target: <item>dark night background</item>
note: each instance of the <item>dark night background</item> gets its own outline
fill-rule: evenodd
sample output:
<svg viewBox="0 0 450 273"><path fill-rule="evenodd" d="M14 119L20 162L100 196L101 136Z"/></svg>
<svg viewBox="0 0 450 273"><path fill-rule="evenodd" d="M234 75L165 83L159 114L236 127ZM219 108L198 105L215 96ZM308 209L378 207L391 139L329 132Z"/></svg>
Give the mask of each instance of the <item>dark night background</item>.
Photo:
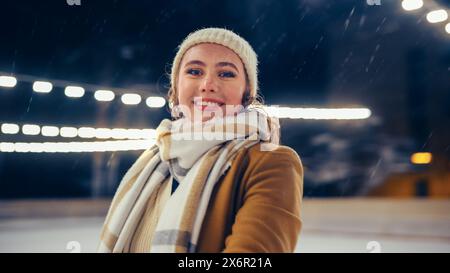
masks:
<svg viewBox="0 0 450 273"><path fill-rule="evenodd" d="M89 95L77 100L69 100L60 88L55 87L49 95L34 94L30 83L21 81L20 75L29 75L49 80L64 80L82 85L89 84L111 88L137 90L149 95L165 96L168 88L168 73L178 45L189 32L204 27L225 27L238 33L250 42L258 55L260 88L267 104L297 107L368 107L373 113L368 120L338 121L281 119L283 144L293 147L300 156L305 168L305 196L344 196L369 194L375 186L382 185L390 174L401 173L449 173L450 142L450 35L444 31L444 24L429 24L424 11L406 12L401 8L401 1L381 0L381 5L368 5L365 1L333 0L175 1L81 1L81 6L70 6L64 1L1 1L1 9L0 75L17 75L18 85L10 90L0 88L0 123L27 123L100 127L155 128L163 118L169 118L168 108L150 109L143 103L133 107L124 105L117 100L102 106ZM0 199L23 198L111 196L121 177L141 152L44 154L0 152ZM413 152L433 152L433 163L428 166L411 165L409 158ZM0 134L0 141L48 141L44 137ZM434 1L443 8L450 9L450 1ZM56 137L53 141L64 141Z"/></svg>

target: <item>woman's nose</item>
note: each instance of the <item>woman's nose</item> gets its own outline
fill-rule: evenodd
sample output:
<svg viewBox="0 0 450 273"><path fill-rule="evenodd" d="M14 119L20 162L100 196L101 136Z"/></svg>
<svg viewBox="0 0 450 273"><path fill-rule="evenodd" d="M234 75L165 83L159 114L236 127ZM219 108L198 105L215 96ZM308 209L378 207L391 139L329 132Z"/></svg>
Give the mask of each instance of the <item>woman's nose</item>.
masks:
<svg viewBox="0 0 450 273"><path fill-rule="evenodd" d="M204 92L217 92L217 85L215 79L211 76L206 76L203 81L201 87L201 91Z"/></svg>

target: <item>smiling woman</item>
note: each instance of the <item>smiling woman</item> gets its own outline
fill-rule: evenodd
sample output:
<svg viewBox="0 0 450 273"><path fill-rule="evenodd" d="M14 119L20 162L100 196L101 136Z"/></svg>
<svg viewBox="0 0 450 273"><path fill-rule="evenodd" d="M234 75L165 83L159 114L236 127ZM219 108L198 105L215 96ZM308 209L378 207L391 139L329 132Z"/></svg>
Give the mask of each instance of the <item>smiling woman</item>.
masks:
<svg viewBox="0 0 450 273"><path fill-rule="evenodd" d="M174 120L164 119L158 127L156 144L143 153L124 176L113 200L105 221L98 250L102 252L291 252L295 249L302 224L300 212L303 192L303 168L299 157L293 149L279 145L279 122L258 109L250 106L257 104L258 85L257 76L257 57L249 43L232 31L218 28L208 28L191 33L181 44L173 62L169 98Z"/></svg>
<svg viewBox="0 0 450 273"><path fill-rule="evenodd" d="M188 93L187 96L191 95L195 95L199 98L207 99L209 93L223 91L219 93L229 96L234 96L228 105L256 106L261 104L262 100L258 95L257 64L258 62L256 54L248 42L241 37L228 30L215 28L210 28L191 33L183 42L180 46L172 65L171 78L171 85L168 96L169 103L172 107L172 115L175 119L192 112L193 107L189 107L193 102L181 103L180 99L184 99L185 95L178 92ZM184 84L191 86L185 92L184 88L178 86ZM191 89L197 87L197 92ZM187 108L183 112L183 106ZM236 101L238 97L241 101ZM193 86L195 82L197 85Z"/></svg>
<svg viewBox="0 0 450 273"><path fill-rule="evenodd" d="M182 113L193 121L195 121L196 116L204 121L209 120L212 116L210 112L222 111L226 115L234 114L235 107L241 105L243 95L247 87L243 63L240 60L239 56L230 49L222 45L210 43L203 43L192 47L185 53L179 69L177 84L179 90L178 94L178 101L180 105L189 106L182 109ZM201 111L199 115L194 115L194 110L196 106Z"/></svg>

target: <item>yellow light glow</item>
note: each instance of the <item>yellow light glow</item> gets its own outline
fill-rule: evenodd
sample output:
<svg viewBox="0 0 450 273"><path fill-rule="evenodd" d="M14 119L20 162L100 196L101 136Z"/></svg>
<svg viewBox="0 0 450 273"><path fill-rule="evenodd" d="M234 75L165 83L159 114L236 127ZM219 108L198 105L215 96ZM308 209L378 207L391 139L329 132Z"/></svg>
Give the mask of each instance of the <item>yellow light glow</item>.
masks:
<svg viewBox="0 0 450 273"><path fill-rule="evenodd" d="M421 152L417 153L414 153L411 157L411 162L414 164L427 164L431 163L432 159L432 154L428 152Z"/></svg>

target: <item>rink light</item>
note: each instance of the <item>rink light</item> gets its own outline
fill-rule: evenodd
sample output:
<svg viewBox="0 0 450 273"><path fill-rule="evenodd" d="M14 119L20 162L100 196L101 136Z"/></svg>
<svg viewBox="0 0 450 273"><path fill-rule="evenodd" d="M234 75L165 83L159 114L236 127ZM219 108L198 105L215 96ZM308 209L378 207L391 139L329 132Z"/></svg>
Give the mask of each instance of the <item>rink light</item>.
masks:
<svg viewBox="0 0 450 273"><path fill-rule="evenodd" d="M22 126L22 131L24 135L38 135L40 132L40 126L32 124L26 124Z"/></svg>
<svg viewBox="0 0 450 273"><path fill-rule="evenodd" d="M155 140L120 140L118 141L86 142L50 142L36 143L18 142L14 143L10 142L0 142L0 152L39 153L63 153L96 152L121 151L144 150L155 144Z"/></svg>
<svg viewBox="0 0 450 273"><path fill-rule="evenodd" d="M448 19L448 15L446 11L443 9L439 9L441 10L435 10L428 13L426 17L429 22L432 23L437 23L442 22Z"/></svg>
<svg viewBox="0 0 450 273"><path fill-rule="evenodd" d="M409 11L415 10L419 9L423 7L423 1L421 0L403 0L402 2L402 6L404 10Z"/></svg>
<svg viewBox="0 0 450 273"><path fill-rule="evenodd" d="M96 132L95 128L87 127L82 127L78 129L77 133L79 137L84 138L94 138L96 134Z"/></svg>
<svg viewBox="0 0 450 273"><path fill-rule="evenodd" d="M33 84L33 89L35 92L42 93L48 93L52 90L53 86L50 82L42 81L35 81Z"/></svg>
<svg viewBox="0 0 450 273"><path fill-rule="evenodd" d="M121 100L124 104L129 105L136 105L140 103L141 101L141 96L138 94L128 93L121 96Z"/></svg>
<svg viewBox="0 0 450 273"><path fill-rule="evenodd" d="M79 137L82 138L91 138L106 139L110 138L119 139L156 139L156 130L148 128L146 129L137 129L115 128L104 128L82 127L79 128L66 126L60 128L56 126L46 126L48 125L41 126L33 124L26 124L22 126L22 133L26 135L37 135L41 132L42 136L53 137L60 135L67 138ZM17 134L20 130L20 126L13 123L3 123L1 126L1 132L5 134Z"/></svg>
<svg viewBox="0 0 450 273"><path fill-rule="evenodd" d="M54 137L59 135L59 128L55 126L43 126L41 129L41 133L43 136L50 137Z"/></svg>
<svg viewBox="0 0 450 273"><path fill-rule="evenodd" d="M115 97L115 95L113 91L107 90L97 90L96 92L95 90L94 96L97 101L112 101Z"/></svg>
<svg viewBox="0 0 450 273"><path fill-rule="evenodd" d="M17 79L15 77L9 76L0 76L0 86L2 87L6 87L10 88L15 86L17 83Z"/></svg>
<svg viewBox="0 0 450 273"><path fill-rule="evenodd" d="M19 127L17 124L8 123L4 123L3 125L2 123L1 129L2 133L7 134L16 134L18 133L20 128Z"/></svg>
<svg viewBox="0 0 450 273"><path fill-rule="evenodd" d="M62 137L71 138L76 137L78 135L78 131L77 128L73 127L62 127L60 130L60 134Z"/></svg>
<svg viewBox="0 0 450 273"><path fill-rule="evenodd" d="M64 91L66 96L68 97L77 98L83 97L85 93L85 89L81 87L77 86L67 86Z"/></svg>
<svg viewBox="0 0 450 273"><path fill-rule="evenodd" d="M13 152L15 151L15 147L14 143L6 142L1 142L0 145L0 152Z"/></svg>
<svg viewBox="0 0 450 273"><path fill-rule="evenodd" d="M156 139L156 130L154 129L143 129L141 130L142 132L142 138L145 139Z"/></svg>
<svg viewBox="0 0 450 273"><path fill-rule="evenodd" d="M431 163L432 159L432 154L428 152L417 152L419 153L414 153L411 157L411 162L414 164L427 164Z"/></svg>
<svg viewBox="0 0 450 273"><path fill-rule="evenodd" d="M448 34L450 34L450 23L448 23L447 25L446 23L445 29Z"/></svg>
<svg viewBox="0 0 450 273"><path fill-rule="evenodd" d="M111 137L115 139L123 139L127 138L127 129L121 128L115 128L111 130Z"/></svg>
<svg viewBox="0 0 450 273"><path fill-rule="evenodd" d="M142 131L138 129L128 129L127 131L127 135L129 139L140 139L142 135Z"/></svg>
<svg viewBox="0 0 450 273"><path fill-rule="evenodd" d="M152 97L148 97L146 100L146 105L151 108L160 108L164 106L166 102L166 100L162 97L154 96Z"/></svg>
<svg viewBox="0 0 450 273"><path fill-rule="evenodd" d="M99 128L95 129L95 137L101 139L106 139L111 138L111 129L107 128Z"/></svg>
<svg viewBox="0 0 450 273"><path fill-rule="evenodd" d="M325 120L345 120L366 119L371 116L371 111L366 108L301 108L281 107L269 106L264 108L269 115L275 117L279 118L302 119Z"/></svg>

